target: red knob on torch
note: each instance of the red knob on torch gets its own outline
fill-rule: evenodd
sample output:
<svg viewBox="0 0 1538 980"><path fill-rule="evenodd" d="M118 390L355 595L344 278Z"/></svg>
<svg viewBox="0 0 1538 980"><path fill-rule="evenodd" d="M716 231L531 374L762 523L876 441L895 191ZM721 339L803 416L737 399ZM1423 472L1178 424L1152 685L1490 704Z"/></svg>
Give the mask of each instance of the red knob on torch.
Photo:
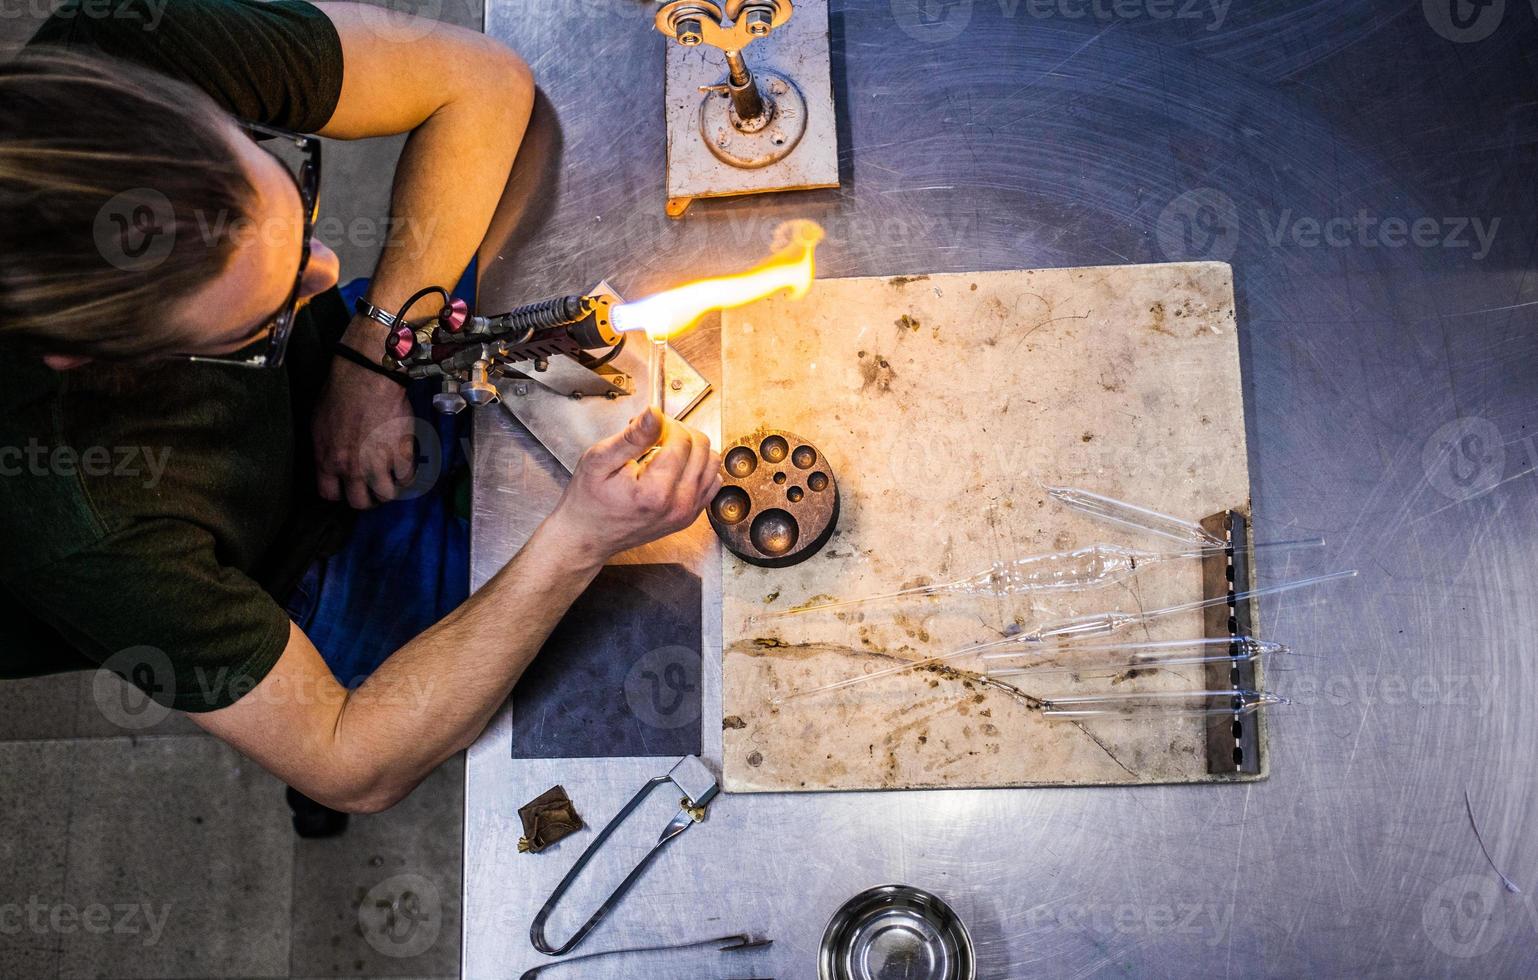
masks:
<svg viewBox="0 0 1538 980"><path fill-rule="evenodd" d="M441 328L450 333L457 333L461 331L468 317L468 306L462 299L454 298L440 311L438 319Z"/></svg>
<svg viewBox="0 0 1538 980"><path fill-rule="evenodd" d="M386 344L387 353L396 360L403 362L411 356L417 349L417 337L409 324L400 323L393 328Z"/></svg>

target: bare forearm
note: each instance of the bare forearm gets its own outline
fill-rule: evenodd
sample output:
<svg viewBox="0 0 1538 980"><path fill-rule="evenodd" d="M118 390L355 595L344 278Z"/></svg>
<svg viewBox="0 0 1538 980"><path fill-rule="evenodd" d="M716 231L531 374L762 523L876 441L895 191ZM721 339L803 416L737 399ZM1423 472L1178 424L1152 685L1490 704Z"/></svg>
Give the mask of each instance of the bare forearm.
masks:
<svg viewBox="0 0 1538 980"><path fill-rule="evenodd" d="M392 193L391 246L384 249L369 289L371 301L390 310L425 284L452 286L480 245L504 187L527 121L528 105L510 95L448 105L411 133L397 167Z"/></svg>
<svg viewBox="0 0 1538 980"><path fill-rule="evenodd" d="M390 233L369 285L368 298L373 304L391 312L425 284L452 287L482 243L527 128L533 101L533 82L521 60L501 46L487 45L467 70L470 77L460 81L463 94L444 104L411 131L397 165L392 188ZM349 340L383 340L383 329L367 320L351 326Z"/></svg>
<svg viewBox="0 0 1538 980"><path fill-rule="evenodd" d="M455 612L392 655L357 690L343 690L308 637L295 625L281 657L255 688L230 706L193 716L197 723L316 800L341 809L372 812L392 805L446 758L467 745L483 730L568 607L611 556L691 525L720 484L719 457L710 450L708 439L649 409L584 453L556 509L509 564Z"/></svg>
<svg viewBox="0 0 1538 980"><path fill-rule="evenodd" d="M600 555L580 553L583 546L554 518L545 522L515 558L452 614L389 657L341 706L334 731L332 751L354 771L368 772L365 809L390 805L452 754L467 747L485 728L572 601L589 585L603 563Z"/></svg>

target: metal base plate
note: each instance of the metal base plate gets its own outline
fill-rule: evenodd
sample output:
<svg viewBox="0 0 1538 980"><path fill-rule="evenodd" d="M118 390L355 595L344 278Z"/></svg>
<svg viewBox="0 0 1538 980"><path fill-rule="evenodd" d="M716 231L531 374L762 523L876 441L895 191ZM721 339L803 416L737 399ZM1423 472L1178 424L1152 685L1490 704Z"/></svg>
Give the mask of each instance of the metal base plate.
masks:
<svg viewBox="0 0 1538 980"><path fill-rule="evenodd" d="M792 81L772 72L760 70L755 73L756 82L770 110L764 114L769 119L752 132L745 132L736 124L737 116L724 82L721 91L703 93L700 108L700 132L712 154L727 164L740 169L753 169L773 165L794 152L805 133L806 123L805 101Z"/></svg>
<svg viewBox="0 0 1538 980"><path fill-rule="evenodd" d="M667 41L665 105L668 146L667 177L667 214L679 218L694 199L838 186L838 149L830 73L827 0L799 0L790 19L767 38L755 41L744 50L744 57L753 72L773 72L793 82L805 105L805 134L783 159L751 169L734 166L718 157L701 136L702 88L723 84L726 71L723 52L706 44L689 48Z"/></svg>
<svg viewBox="0 0 1538 980"><path fill-rule="evenodd" d="M646 406L644 398L629 394L618 397L590 396L575 398L524 379L499 379L495 381L504 407L571 473L582 453L592 444L622 429L628 420ZM668 416L681 421L710 392L711 385L681 356L670 347L665 371L669 384L663 409ZM648 345L642 338L630 340L606 367L634 379L647 377ZM618 296L606 283L601 283L590 294ZM554 372L563 358L555 358L549 367ZM633 393L639 386L632 382L624 387Z"/></svg>

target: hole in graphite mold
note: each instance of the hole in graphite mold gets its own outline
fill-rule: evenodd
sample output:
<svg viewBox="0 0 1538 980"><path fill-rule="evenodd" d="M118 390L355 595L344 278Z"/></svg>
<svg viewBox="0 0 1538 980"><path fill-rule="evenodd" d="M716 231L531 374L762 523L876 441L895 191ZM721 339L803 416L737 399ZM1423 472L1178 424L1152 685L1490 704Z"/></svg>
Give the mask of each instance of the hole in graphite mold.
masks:
<svg viewBox="0 0 1538 980"><path fill-rule="evenodd" d="M799 537L799 525L795 518L786 511L777 508L762 512L754 520L751 526L749 537L754 546L762 553L774 557L784 555L794 548Z"/></svg>
<svg viewBox="0 0 1538 980"><path fill-rule="evenodd" d="M722 487L713 500L711 506L712 515L719 521L725 524L736 524L743 520L751 510L751 502L749 496L742 488L734 486Z"/></svg>
<svg viewBox="0 0 1538 980"><path fill-rule="evenodd" d="M765 461L776 464L783 462L789 453L789 443L780 435L771 435L763 440L760 446L760 454Z"/></svg>
<svg viewBox="0 0 1538 980"><path fill-rule="evenodd" d="M739 479L744 478L752 474L757 465L757 456L751 449L745 446L739 446L727 452L723 462L723 466L729 475Z"/></svg>

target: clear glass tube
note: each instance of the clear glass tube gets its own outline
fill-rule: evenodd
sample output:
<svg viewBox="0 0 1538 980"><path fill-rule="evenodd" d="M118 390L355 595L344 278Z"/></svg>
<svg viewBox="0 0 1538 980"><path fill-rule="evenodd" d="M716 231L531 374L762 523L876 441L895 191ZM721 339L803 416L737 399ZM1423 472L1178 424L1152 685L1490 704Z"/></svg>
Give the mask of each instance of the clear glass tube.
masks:
<svg viewBox="0 0 1538 980"><path fill-rule="evenodd" d="M1056 500L1073 509L1104 521L1172 539L1209 548L1224 548L1228 543L1225 539L1206 530L1198 524L1083 489L1067 487L1046 487L1047 493Z"/></svg>
<svg viewBox="0 0 1538 980"><path fill-rule="evenodd" d="M1051 640L1067 642L1087 637L1108 635L1130 624L1146 622L1176 614L1299 589L1358 575L1357 570L1351 569L1199 600L1139 613L1112 611L1093 613L1045 624L1004 638L971 645L937 656L896 664L815 687L771 697L769 703L777 706L794 701L846 688L880 678L953 660L1006 646L1042 643Z"/></svg>
<svg viewBox="0 0 1538 980"><path fill-rule="evenodd" d="M899 598L947 594L1001 597L1042 592L1073 591L1099 587L1124 580L1140 568L1168 561L1201 558L1212 555L1216 548L1198 547L1180 551L1155 552L1102 543L1071 551L1055 552L995 562L988 569L965 578L873 595L801 606L759 614L755 619L780 617ZM1256 544L1255 548L1314 546L1316 540Z"/></svg>
<svg viewBox="0 0 1538 980"><path fill-rule="evenodd" d="M1248 714L1266 706L1289 704L1288 699L1272 693L1251 690L1189 691L1075 695L1042 700L1042 713L1044 718L1064 720L1088 718L1129 717L1146 714L1174 714L1219 715Z"/></svg>
<svg viewBox="0 0 1538 980"><path fill-rule="evenodd" d="M1052 641L1066 642L1087 637L1111 634L1128 625L1145 622L1178 614L1303 588L1339 579L1355 577L1359 572L1354 569L1314 576L1294 581L1203 599L1139 613L1112 611L1088 614L1043 624L1030 631L1025 631L969 649L994 648L1011 644L1031 644Z"/></svg>
<svg viewBox="0 0 1538 980"><path fill-rule="evenodd" d="M1020 652L996 652L983 654L984 672L989 677L1047 677L1057 675L1092 676L1114 675L1133 670L1202 665L1213 663L1254 662L1263 657L1289 652L1283 645L1246 636L1181 640L1119 643L1043 648ZM1055 659L1043 661L1043 656L1051 653ZM1062 656L1071 657L1071 662L1063 662Z"/></svg>
<svg viewBox="0 0 1538 980"><path fill-rule="evenodd" d="M650 344L648 371L649 406L665 413L667 380L666 375L666 364L668 349L667 339L653 339Z"/></svg>

